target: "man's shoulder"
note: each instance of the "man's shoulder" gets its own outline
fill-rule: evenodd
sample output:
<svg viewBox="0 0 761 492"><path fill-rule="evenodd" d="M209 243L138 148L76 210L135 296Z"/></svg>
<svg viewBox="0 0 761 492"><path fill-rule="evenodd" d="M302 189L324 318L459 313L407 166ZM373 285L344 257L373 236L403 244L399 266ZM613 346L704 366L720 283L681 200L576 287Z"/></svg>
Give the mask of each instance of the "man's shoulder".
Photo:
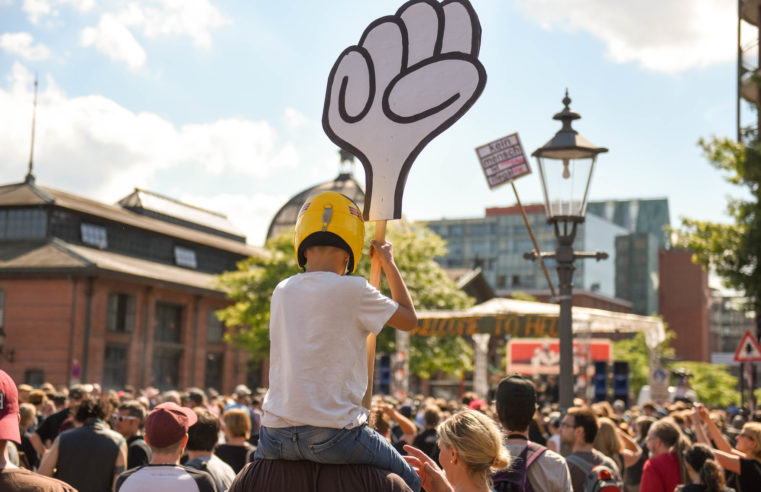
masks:
<svg viewBox="0 0 761 492"><path fill-rule="evenodd" d="M33 490L43 492L77 492L74 488L68 484L60 480L42 475L23 468L15 468L11 469L5 468L0 471L0 486L5 485L13 487L9 490Z"/></svg>
<svg viewBox="0 0 761 492"><path fill-rule="evenodd" d="M567 457L567 462L579 468L584 468L581 463L585 462L590 465L595 466L603 463L604 455L598 451L593 449L592 451L576 451Z"/></svg>
<svg viewBox="0 0 761 492"><path fill-rule="evenodd" d="M211 466L219 468L226 470L228 469L234 473L233 468L226 462L213 453L208 460Z"/></svg>
<svg viewBox="0 0 761 492"><path fill-rule="evenodd" d="M557 463L563 466L567 466L566 461L564 457L558 453L547 448L543 453L538 459L543 462L550 462Z"/></svg>
<svg viewBox="0 0 761 492"><path fill-rule="evenodd" d="M141 488L143 483L156 486L158 481L174 480L181 479L186 475L190 475L198 487L201 492L211 491L215 491L216 487L210 474L204 471L189 467L180 465L144 465L126 471L120 474L116 483L116 490L120 490L123 486L127 490L144 490Z"/></svg>
<svg viewBox="0 0 761 492"><path fill-rule="evenodd" d="M536 463L540 463L544 466L550 467L555 466L560 466L564 467L567 466L565 458L559 454L551 450L544 446L539 445L536 443L531 443L544 448L540 456L537 458ZM512 458L518 458L526 447L526 444L509 442L511 443L506 443L506 447Z"/></svg>
<svg viewBox="0 0 761 492"><path fill-rule="evenodd" d="M147 448L148 446L147 442L145 441L143 436L139 435L135 435L126 439L127 444L131 448L138 447L143 448Z"/></svg>
<svg viewBox="0 0 761 492"><path fill-rule="evenodd" d="M264 460L257 460L250 463L238 473L229 490L231 492L240 492L252 490L358 490L369 492L379 491L394 492L410 492L411 490L399 476L389 471L370 465L322 464L306 461Z"/></svg>
<svg viewBox="0 0 761 492"><path fill-rule="evenodd" d="M364 277L352 275L338 275L331 272L307 272L295 274L280 281L272 295L276 293L280 295L287 294L293 288L308 282L310 289L318 289L324 286L333 289L337 288L354 289L358 290L370 286L369 282Z"/></svg>
<svg viewBox="0 0 761 492"><path fill-rule="evenodd" d="M69 412L69 408L65 408L51 414L42 420L36 431L39 435L42 431L43 433L49 430L53 427L59 427L62 422L68 418Z"/></svg>
<svg viewBox="0 0 761 492"><path fill-rule="evenodd" d="M597 464L603 464L608 467L614 470L618 470L618 465L614 459L608 456L597 450L593 450L595 454L599 459L601 461Z"/></svg>

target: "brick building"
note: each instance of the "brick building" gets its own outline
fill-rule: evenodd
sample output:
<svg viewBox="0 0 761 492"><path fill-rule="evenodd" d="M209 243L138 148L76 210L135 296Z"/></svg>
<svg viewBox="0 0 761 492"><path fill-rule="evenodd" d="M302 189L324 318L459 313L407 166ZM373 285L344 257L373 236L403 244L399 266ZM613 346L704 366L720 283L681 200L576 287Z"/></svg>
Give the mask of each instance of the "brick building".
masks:
<svg viewBox="0 0 761 492"><path fill-rule="evenodd" d="M101 383L105 388L121 388L127 383L140 388L150 385L160 388L211 387L230 393L236 384L246 382L246 354L223 342L224 328L214 312L228 304L223 292L215 286L215 274L234 269L237 261L264 253L261 249L246 244L246 239L224 216L138 189L117 204L109 205L37 184L31 175L25 182L0 187L0 332L5 338L0 364L17 382L67 384L78 381Z"/></svg>
<svg viewBox="0 0 761 492"><path fill-rule="evenodd" d="M659 302L660 313L669 328L675 332L677 338L670 343L675 350L676 357L683 360L711 362L709 322L711 303L707 272L700 266L691 261L692 251L680 249L660 249L658 262L660 275Z"/></svg>

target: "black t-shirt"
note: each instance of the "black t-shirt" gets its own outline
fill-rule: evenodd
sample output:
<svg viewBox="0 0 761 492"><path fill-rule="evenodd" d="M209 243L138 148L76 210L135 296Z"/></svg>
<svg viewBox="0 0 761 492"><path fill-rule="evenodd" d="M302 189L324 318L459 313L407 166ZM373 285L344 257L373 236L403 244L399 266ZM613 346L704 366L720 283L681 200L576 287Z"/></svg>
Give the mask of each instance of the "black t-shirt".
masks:
<svg viewBox="0 0 761 492"><path fill-rule="evenodd" d="M37 452L33 446L29 438L30 434L27 432L21 432L21 444L19 447L19 451L23 452L23 457L25 461L23 465L31 470L35 470L39 464L40 458Z"/></svg>
<svg viewBox="0 0 761 492"><path fill-rule="evenodd" d="M438 435L435 429L431 428L423 431L416 436L413 442L413 446L419 449L438 462L438 455L439 451L438 444Z"/></svg>
<svg viewBox="0 0 761 492"><path fill-rule="evenodd" d="M232 467L236 474L249 462L253 460L253 456L256 449L247 442L245 446L224 444L217 445L214 450L214 454Z"/></svg>
<svg viewBox="0 0 761 492"><path fill-rule="evenodd" d="M740 458L740 473L736 478L736 488L738 492L753 492L759 490L759 484L761 484L761 462L755 460L751 460Z"/></svg>
<svg viewBox="0 0 761 492"><path fill-rule="evenodd" d="M57 436L59 432L61 424L69 417L69 408L64 408L64 409L50 415L42 422L35 432L39 435L44 444L48 439L52 442Z"/></svg>
<svg viewBox="0 0 761 492"><path fill-rule="evenodd" d="M150 462L152 455L150 448L144 439L140 436L133 436L127 439L128 450L127 469L148 464Z"/></svg>

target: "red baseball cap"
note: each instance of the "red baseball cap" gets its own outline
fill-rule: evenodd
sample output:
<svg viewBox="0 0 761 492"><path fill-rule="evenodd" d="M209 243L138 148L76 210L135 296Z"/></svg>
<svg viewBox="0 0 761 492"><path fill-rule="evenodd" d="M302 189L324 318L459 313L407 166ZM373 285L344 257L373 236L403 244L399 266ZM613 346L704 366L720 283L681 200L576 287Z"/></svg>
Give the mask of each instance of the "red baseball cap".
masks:
<svg viewBox="0 0 761 492"><path fill-rule="evenodd" d="M15 383L9 375L0 369L0 440L10 440L20 444L21 443L19 425L19 405L17 388Z"/></svg>
<svg viewBox="0 0 761 492"><path fill-rule="evenodd" d="M172 402L167 402L156 406L148 415L145 422L145 434L146 440L150 446L157 448L163 448L168 447L178 442L187 434L188 430L197 420L197 415L192 409L180 406Z"/></svg>

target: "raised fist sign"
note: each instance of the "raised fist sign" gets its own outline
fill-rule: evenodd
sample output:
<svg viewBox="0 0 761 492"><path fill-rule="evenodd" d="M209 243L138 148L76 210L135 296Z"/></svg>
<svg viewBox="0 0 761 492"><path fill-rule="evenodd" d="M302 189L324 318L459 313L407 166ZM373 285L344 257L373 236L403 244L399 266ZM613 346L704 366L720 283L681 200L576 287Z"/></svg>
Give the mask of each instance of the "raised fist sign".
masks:
<svg viewBox="0 0 761 492"><path fill-rule="evenodd" d="M395 15L380 18L371 23L362 34L359 44L345 49L338 58L329 75L323 114L323 126L331 141L359 158L365 168L366 186L364 218L368 220L401 219L403 190L410 166L427 143L450 126L469 109L482 92L486 81L485 70L477 58L480 46L481 30L477 15L468 0L413 0L404 4Z"/></svg>

